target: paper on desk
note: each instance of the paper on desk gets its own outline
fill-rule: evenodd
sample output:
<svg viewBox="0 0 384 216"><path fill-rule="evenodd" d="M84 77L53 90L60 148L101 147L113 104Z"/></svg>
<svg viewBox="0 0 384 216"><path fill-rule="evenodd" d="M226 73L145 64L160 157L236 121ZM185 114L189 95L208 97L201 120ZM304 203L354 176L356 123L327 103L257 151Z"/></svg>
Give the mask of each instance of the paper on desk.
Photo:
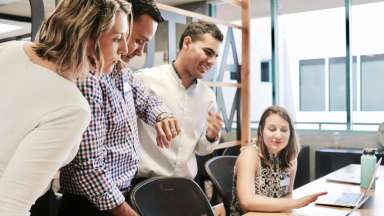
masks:
<svg viewBox="0 0 384 216"><path fill-rule="evenodd" d="M3 33L5 33L17 30L22 29L22 27L14 25L0 23L0 34Z"/></svg>
<svg viewBox="0 0 384 216"><path fill-rule="evenodd" d="M21 1L19 0L0 0L0 5L3 5L16 2Z"/></svg>

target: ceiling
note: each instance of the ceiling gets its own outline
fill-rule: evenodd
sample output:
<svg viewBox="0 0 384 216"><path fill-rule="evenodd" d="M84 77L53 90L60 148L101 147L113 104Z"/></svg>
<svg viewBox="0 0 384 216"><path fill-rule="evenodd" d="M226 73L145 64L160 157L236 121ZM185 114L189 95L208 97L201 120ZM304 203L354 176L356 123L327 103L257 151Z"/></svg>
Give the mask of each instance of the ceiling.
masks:
<svg viewBox="0 0 384 216"><path fill-rule="evenodd" d="M344 6L344 0L278 0L278 13L281 14L294 13L307 11L314 10L326 9ZM250 11L251 17L263 17L270 16L270 0L250 0ZM217 6L218 14L218 18L223 19L232 20L240 18L240 8L234 9L234 6L229 4L218 4ZM381 2L384 0L351 0L352 5L369 3L376 2ZM233 12L236 11L237 13Z"/></svg>
<svg viewBox="0 0 384 216"><path fill-rule="evenodd" d="M203 0L156 0L156 2L157 2L169 5L176 5L189 3L194 2L200 2Z"/></svg>
<svg viewBox="0 0 384 216"><path fill-rule="evenodd" d="M279 14L294 13L312 10L326 9L329 8L340 7L344 5L344 0L278 0L279 4ZM217 14L217 18L228 21L237 20L241 19L241 11L239 7L223 2L238 1L241 0L209 0L209 2L216 2ZM26 16L30 16L30 10L25 10L29 5L29 0L0 0L0 11L5 13ZM270 0L249 0L251 17L265 17L270 15ZM200 0L154 0L160 3L176 6L177 5L198 2L207 2ZM358 4L362 4L376 2L384 2L384 0L351 0L353 5ZM47 13L53 10L55 0L44 0ZM12 4L1 4L6 2Z"/></svg>
<svg viewBox="0 0 384 216"><path fill-rule="evenodd" d="M278 0L279 4L279 14L294 13L307 11L311 10L315 10L331 8L340 7L344 5L344 0ZM233 0L209 0L209 2L216 2L217 14L217 18L225 20L235 20L240 19L241 11L239 7L225 2L235 1ZM251 17L265 17L270 15L270 4L271 0L250 0L250 9ZM200 0L157 0L157 2L175 6L177 5L202 1ZM384 0L351 0L352 5L359 4L363 4L377 2L383 2Z"/></svg>

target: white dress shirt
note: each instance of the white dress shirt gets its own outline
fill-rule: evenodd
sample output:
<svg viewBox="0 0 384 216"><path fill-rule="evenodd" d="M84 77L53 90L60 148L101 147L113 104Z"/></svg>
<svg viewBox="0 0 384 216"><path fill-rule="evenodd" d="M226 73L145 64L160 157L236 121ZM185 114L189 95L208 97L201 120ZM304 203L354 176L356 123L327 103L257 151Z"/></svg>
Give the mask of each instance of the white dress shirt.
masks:
<svg viewBox="0 0 384 216"><path fill-rule="evenodd" d="M88 104L74 84L55 73L30 61L23 48L24 42L14 42L0 46L0 158L0 216L22 216L29 215L29 210L39 196L45 193L49 187L51 181L58 169L71 161L75 156L80 143L81 137L90 120L90 109Z"/></svg>
<svg viewBox="0 0 384 216"><path fill-rule="evenodd" d="M168 106L180 124L181 132L170 144L168 149L163 149L157 146L156 139L157 134L155 129L146 125L143 121L138 120L139 135L140 141L139 154L140 162L138 175L142 177L163 176L178 176L194 178L197 173L197 164L195 154L203 155L211 153L214 147L218 142L211 143L206 138L208 111L217 111L217 106L214 93L206 84L198 80L187 89L182 84L172 65L163 65L154 68L146 69L136 73L135 77L142 81L144 85L150 89L155 94L162 99L164 103Z"/></svg>

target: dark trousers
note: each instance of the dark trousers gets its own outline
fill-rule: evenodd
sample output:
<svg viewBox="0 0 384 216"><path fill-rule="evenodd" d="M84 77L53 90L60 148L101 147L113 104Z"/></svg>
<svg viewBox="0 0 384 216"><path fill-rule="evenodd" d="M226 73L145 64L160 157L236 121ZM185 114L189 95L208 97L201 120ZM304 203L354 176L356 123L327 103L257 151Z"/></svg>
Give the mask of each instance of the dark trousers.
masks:
<svg viewBox="0 0 384 216"><path fill-rule="evenodd" d="M98 210L96 206L86 198L87 197L77 195L69 194L64 194L62 198L61 206L60 206L58 215L61 216L108 216L109 214L105 212Z"/></svg>
<svg viewBox="0 0 384 216"><path fill-rule="evenodd" d="M108 216L112 215L110 214L106 211L101 211L90 201L85 197L83 196L71 194L67 193L63 195L58 215L61 216ZM130 203L129 200L129 192L123 195L125 196L127 202Z"/></svg>
<svg viewBox="0 0 384 216"><path fill-rule="evenodd" d="M50 189L43 195L39 198L31 208L30 210L31 216L56 216L59 202L52 189Z"/></svg>

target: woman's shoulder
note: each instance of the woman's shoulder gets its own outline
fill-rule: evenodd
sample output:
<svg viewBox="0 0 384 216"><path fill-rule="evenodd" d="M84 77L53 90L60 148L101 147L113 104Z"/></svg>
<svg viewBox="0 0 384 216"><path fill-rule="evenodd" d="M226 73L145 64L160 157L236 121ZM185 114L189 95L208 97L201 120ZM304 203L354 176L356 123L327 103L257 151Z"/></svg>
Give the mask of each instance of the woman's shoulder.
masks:
<svg viewBox="0 0 384 216"><path fill-rule="evenodd" d="M235 168L236 166L236 173L243 172L249 172L249 171L253 172L257 170L259 168L257 168L260 164L260 157L258 147L255 145L246 145L241 148L241 152L236 162Z"/></svg>
<svg viewBox="0 0 384 216"><path fill-rule="evenodd" d="M255 144L247 144L249 145L245 145L241 147L240 152L243 153L244 151L244 154L258 154L259 150L258 146Z"/></svg>
<svg viewBox="0 0 384 216"><path fill-rule="evenodd" d="M240 154L239 156L240 160L246 160L244 161L255 160L259 160L259 148L254 144L250 144L252 145L246 145L242 147L241 148Z"/></svg>

